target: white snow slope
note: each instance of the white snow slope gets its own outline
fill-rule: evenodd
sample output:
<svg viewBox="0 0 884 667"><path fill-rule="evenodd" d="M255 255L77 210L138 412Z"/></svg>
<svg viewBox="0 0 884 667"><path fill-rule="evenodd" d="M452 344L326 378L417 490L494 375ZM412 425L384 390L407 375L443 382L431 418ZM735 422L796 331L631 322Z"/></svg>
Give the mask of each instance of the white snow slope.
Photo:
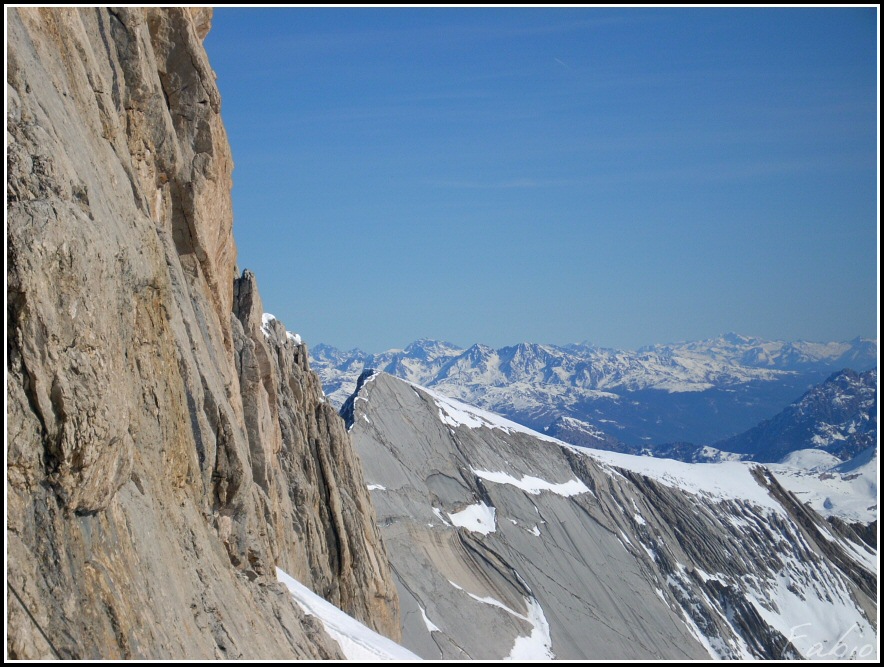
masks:
<svg viewBox="0 0 884 667"><path fill-rule="evenodd" d="M877 519L878 493L877 447L873 446L849 461L842 462L827 453L816 450L801 450L791 454L779 464L766 464L772 470L781 484L823 516L836 516L849 522L869 523Z"/></svg>
<svg viewBox="0 0 884 667"><path fill-rule="evenodd" d="M418 656L391 640L375 632L313 592L279 568L275 568L278 581L285 585L295 601L305 613L315 616L321 621L329 635L336 640L347 659L355 661L406 660L421 660Z"/></svg>

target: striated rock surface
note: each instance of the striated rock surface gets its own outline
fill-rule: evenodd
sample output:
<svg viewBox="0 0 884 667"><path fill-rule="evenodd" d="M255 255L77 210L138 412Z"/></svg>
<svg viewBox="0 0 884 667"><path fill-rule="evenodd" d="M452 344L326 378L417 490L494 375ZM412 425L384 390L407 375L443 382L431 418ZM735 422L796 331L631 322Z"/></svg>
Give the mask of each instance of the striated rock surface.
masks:
<svg viewBox="0 0 884 667"><path fill-rule="evenodd" d="M247 270L235 283L234 308L237 318L233 330L252 478L269 504L265 516L277 565L302 582L309 582L315 592L378 631L398 641L398 601L387 558L374 517L376 513L364 483L362 466L352 446L343 420L325 398L318 376L310 370L306 345L297 336L287 332L281 322L264 313L254 275Z"/></svg>
<svg viewBox="0 0 884 667"><path fill-rule="evenodd" d="M220 96L201 41L210 27L211 9L18 8L8 10L7 211L7 444L8 654L14 658L340 658L338 648L312 618L304 616L276 582L276 565L370 626L396 639L399 630L398 601L358 462L341 423L307 364L307 349L290 338L278 321L264 327L254 275L236 276L230 195L232 159L220 115Z"/></svg>
<svg viewBox="0 0 884 667"><path fill-rule="evenodd" d="M358 391L343 407L355 445L362 456L400 592L404 645L427 659L531 659L768 659L826 657L875 658L877 643L877 552L847 526L833 526L784 489L764 466L744 463L693 464L573 447L486 412L382 373L361 375Z"/></svg>

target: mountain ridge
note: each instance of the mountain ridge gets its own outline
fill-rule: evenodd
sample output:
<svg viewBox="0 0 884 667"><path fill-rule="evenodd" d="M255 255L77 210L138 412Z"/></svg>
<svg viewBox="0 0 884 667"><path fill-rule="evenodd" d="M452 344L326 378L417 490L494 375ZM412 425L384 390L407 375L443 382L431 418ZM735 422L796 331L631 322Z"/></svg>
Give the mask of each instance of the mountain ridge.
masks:
<svg viewBox="0 0 884 667"><path fill-rule="evenodd" d="M843 652L869 658L875 647L875 551L846 529L847 538L790 494L759 464L732 462L698 465L577 448L490 413L379 371L359 377L359 389L341 410L364 463L403 603L403 644L424 658L671 658L795 658L812 656L814 641L831 648L842 636L850 636Z"/></svg>
<svg viewBox="0 0 884 667"><path fill-rule="evenodd" d="M370 355L356 349L344 353L322 343L313 348L315 364L330 400L339 406L354 389L361 370L375 368L421 385L440 389L443 393L495 411L542 432L559 417L575 418L635 449L678 441L710 444L745 431L773 415L834 371L840 370L847 359L864 371L877 365L877 341L866 339L826 343L771 341L737 335L723 335L712 339L667 345L647 346L636 352L578 345L560 346L523 343L496 349L477 343L466 349L424 338L402 349Z"/></svg>

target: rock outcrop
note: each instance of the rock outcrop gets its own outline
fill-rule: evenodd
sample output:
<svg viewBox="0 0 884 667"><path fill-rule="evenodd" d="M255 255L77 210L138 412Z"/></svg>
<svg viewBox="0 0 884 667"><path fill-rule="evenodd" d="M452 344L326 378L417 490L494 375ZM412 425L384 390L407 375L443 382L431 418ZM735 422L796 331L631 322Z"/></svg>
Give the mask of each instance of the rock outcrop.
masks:
<svg viewBox="0 0 884 667"><path fill-rule="evenodd" d="M401 596L404 645L425 658L499 658L632 659L855 657L874 659L877 643L877 553L854 533L839 531L783 488L764 466L745 463L692 464L573 447L493 415L383 373L361 376L358 390L343 408L355 446L362 457Z"/></svg>
<svg viewBox="0 0 884 667"><path fill-rule="evenodd" d="M8 655L14 658L340 658L337 647L316 622L299 611L276 582L277 565L370 626L395 638L399 630L398 601L359 465L340 420L324 399L318 379L308 368L306 347L291 339L278 321L264 328L254 275L237 276L230 196L232 160L220 114L220 96L201 40L209 30L211 9L18 8L8 10L7 215L7 443Z"/></svg>

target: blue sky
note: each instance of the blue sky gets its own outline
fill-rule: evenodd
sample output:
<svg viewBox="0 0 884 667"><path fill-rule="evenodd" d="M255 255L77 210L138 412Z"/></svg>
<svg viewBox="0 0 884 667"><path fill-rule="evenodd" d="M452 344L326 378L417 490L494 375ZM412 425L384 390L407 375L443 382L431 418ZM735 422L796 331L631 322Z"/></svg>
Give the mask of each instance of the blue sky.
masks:
<svg viewBox="0 0 884 667"><path fill-rule="evenodd" d="M563 343L585 340L615 348L702 338L729 331L769 338L831 340L877 335L877 246L876 13L874 9L219 9L206 43L222 95L222 112L235 160L233 199L240 266L256 272L265 307L309 342L382 351L424 337L497 346L523 341Z"/></svg>

